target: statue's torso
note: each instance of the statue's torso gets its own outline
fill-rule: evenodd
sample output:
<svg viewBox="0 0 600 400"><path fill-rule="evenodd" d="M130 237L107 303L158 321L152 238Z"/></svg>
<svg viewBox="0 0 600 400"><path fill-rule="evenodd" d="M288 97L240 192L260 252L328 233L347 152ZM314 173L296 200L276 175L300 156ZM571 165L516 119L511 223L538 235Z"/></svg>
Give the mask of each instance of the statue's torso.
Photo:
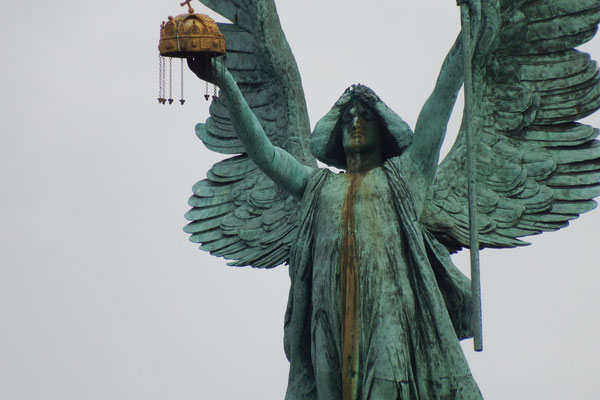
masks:
<svg viewBox="0 0 600 400"><path fill-rule="evenodd" d="M306 393L314 393L318 400L376 400L455 398L480 400L481 396L468 368L431 263L435 263L437 271L443 276L452 309L458 323L462 323L461 299L466 298L464 282L460 276L449 275L454 271L445 251L430 239L416 220L412 199L414 195L404 182L401 169L394 164L386 163L383 168L377 168L362 176L322 172L316 175L304 199L304 211L300 233L290 266L292 287L286 320L286 343L291 361L289 397L295 399L308 398Z"/></svg>
<svg viewBox="0 0 600 400"><path fill-rule="evenodd" d="M413 320L414 300L407 272L406 251L399 220L386 176L382 168L377 168L360 177L349 174L329 174L320 194L316 213L313 264L312 314L316 337L313 354L327 350L330 359L320 361L317 356L317 365L325 363L324 369L341 369L332 359L342 360L349 357L343 344L344 330L344 319L342 315L343 298L348 286L343 283L348 268L346 264L356 262L355 286L346 297L354 296L357 303L349 318L356 318L355 328L358 332L355 351L359 366L356 371L357 388L359 392L374 379L398 382L410 380L410 357L408 321ZM353 236L355 249L350 251L348 233ZM342 256L350 252L355 254L353 262Z"/></svg>

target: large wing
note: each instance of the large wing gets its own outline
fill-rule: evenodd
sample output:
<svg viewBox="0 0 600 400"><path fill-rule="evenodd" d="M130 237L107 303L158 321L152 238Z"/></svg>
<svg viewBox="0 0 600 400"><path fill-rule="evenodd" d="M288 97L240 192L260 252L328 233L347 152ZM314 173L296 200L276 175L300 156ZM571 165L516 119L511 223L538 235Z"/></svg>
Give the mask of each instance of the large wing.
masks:
<svg viewBox="0 0 600 400"><path fill-rule="evenodd" d="M511 247L529 244L517 238L559 229L568 225L568 221L595 208L596 204L592 199L600 194L600 143L596 140L598 129L575 122L600 108L600 88L597 64L587 54L573 49L594 37L600 18L600 0L492 0L486 3L499 18L500 27L491 51L474 56L474 122L477 127L473 136L477 174L477 202L481 247ZM452 250L468 247L469 237L467 206L467 186L464 136L461 132L449 154L440 165L423 216L423 222Z"/></svg>
<svg viewBox="0 0 600 400"><path fill-rule="evenodd" d="M259 170L246 154L232 126L227 109L227 100L214 100L210 107L210 116L205 124L197 124L196 133L209 149L226 154L240 154L214 165L204 179L195 185L189 203L193 208L185 215L190 222L183 230L191 234L190 240L201 244L200 248L212 254L233 260L229 265L270 268L287 261L291 244L296 236L296 201ZM226 38L227 52L225 63L273 144L286 150L306 165L317 166L308 148L310 129L303 91L296 63L281 28L273 0L201 0L204 4L234 23L218 25Z"/></svg>

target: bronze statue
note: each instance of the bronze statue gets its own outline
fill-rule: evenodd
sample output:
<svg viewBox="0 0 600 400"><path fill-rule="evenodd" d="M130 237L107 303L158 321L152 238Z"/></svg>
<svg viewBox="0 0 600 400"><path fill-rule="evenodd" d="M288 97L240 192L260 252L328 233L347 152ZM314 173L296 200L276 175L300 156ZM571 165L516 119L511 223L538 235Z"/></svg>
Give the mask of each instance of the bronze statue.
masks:
<svg viewBox="0 0 600 400"><path fill-rule="evenodd" d="M235 23L219 25L227 40L227 57L207 63L200 59L188 59L189 67L201 78L219 85L222 97L213 101L209 120L195 129L208 148L235 156L214 165L205 179L194 186L186 231L206 252L233 260L230 265L270 268L288 262L292 284L285 321L285 351L291 365L286 399L478 399L482 397L472 377L458 341L471 335L471 291L468 279L452 264L449 254L469 245L465 132L461 131L449 155L438 164L448 119L465 76L464 41L459 37L444 61L434 91L423 106L414 131L368 87L351 85L310 134L305 101L296 64L280 26L273 0L201 0L205 4ZM471 0L465 6L469 6L472 51L473 109L463 120L471 124L476 182L479 247L507 248L527 244L518 238L562 228L572 219L596 207L593 198L599 194L600 147L595 128L575 122L600 108L598 68L588 55L573 48L593 38L600 20L600 2L561 0ZM338 174L316 166L316 159L346 171Z"/></svg>

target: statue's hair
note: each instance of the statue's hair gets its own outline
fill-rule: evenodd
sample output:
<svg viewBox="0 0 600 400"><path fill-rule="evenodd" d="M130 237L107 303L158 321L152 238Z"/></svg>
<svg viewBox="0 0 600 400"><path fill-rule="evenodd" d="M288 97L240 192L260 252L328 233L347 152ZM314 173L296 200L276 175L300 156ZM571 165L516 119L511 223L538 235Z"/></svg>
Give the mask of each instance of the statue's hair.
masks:
<svg viewBox="0 0 600 400"><path fill-rule="evenodd" d="M382 130L381 135L383 155L384 160L401 154L412 141L412 132L409 126L396 114L368 87L358 84L348 88L332 108L316 125L311 138L311 151L318 160L335 167L346 169L346 155L343 147L341 127L341 117L344 111L353 103L358 102L374 111L379 120Z"/></svg>

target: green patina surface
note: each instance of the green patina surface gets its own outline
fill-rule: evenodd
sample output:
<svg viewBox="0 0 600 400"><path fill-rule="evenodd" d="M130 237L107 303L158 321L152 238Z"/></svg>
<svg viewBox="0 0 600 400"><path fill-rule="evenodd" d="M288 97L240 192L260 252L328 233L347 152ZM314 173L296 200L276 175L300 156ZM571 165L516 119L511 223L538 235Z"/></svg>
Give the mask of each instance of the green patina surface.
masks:
<svg viewBox="0 0 600 400"><path fill-rule="evenodd" d="M195 131L209 149L234 156L213 166L204 180L194 185L186 229L203 250L231 260L231 265L270 268L288 262L292 281L285 325L285 350L291 365L286 399L481 399L458 342L471 335L470 283L451 262L449 253L469 246L465 136L462 128L450 153L439 163L439 153L451 111L464 78L461 39L457 40L444 61L433 92L424 105L413 131L367 87L351 86L311 132L301 82L294 58L281 28L273 0L201 0L234 23L219 25L227 40L228 54L208 71L192 59L188 65L202 78L217 83L227 101L213 101L210 118ZM600 108L600 89L597 64L587 55L574 49L594 36L600 17L600 0L472 0L471 9L473 87L472 136L477 195L476 206L480 247L508 248L527 244L519 238L565 227L571 219L596 207L593 198L600 194L600 146L597 129L576 122ZM316 159L346 171L340 175L317 168Z"/></svg>

